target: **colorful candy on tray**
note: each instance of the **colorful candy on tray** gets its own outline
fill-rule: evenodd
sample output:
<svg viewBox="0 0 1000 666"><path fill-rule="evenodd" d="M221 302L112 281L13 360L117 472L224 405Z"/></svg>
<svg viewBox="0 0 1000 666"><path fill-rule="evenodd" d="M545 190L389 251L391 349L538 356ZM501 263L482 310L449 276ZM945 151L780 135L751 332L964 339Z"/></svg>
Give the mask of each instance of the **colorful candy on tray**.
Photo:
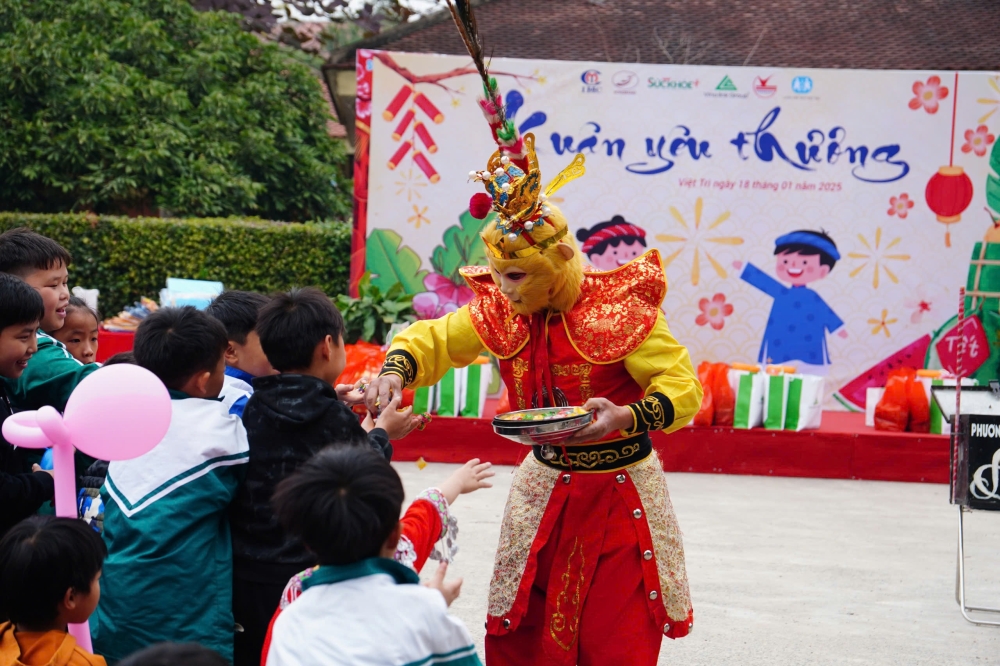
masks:
<svg viewBox="0 0 1000 666"><path fill-rule="evenodd" d="M585 415L588 411L578 406L572 406L568 407L560 407L544 409L537 409L516 411L496 416L498 420L514 422L533 421L544 421L555 420Z"/></svg>

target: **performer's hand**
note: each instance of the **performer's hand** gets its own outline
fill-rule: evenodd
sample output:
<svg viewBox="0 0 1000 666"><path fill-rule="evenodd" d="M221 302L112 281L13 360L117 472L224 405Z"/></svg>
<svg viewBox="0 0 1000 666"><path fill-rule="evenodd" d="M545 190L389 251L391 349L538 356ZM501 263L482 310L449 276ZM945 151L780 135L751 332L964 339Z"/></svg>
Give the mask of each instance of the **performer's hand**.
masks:
<svg viewBox="0 0 1000 666"><path fill-rule="evenodd" d="M491 488L492 484L485 480L495 476L495 471L491 470L491 462L481 463L479 458L474 458L457 470L440 485L439 489L450 505L457 499L460 494L467 494L483 488Z"/></svg>
<svg viewBox="0 0 1000 666"><path fill-rule="evenodd" d="M374 414L378 414L379 410L376 406L376 402L380 403L382 410L389 404L393 396L402 396L402 379L397 375L391 373L374 378L366 390L364 398L368 410Z"/></svg>
<svg viewBox="0 0 1000 666"><path fill-rule="evenodd" d="M403 438L421 423L421 417L412 413L412 406L404 409L399 409L402 396L401 391L387 404L381 402L384 406L375 423L376 427L384 429L391 441Z"/></svg>
<svg viewBox="0 0 1000 666"><path fill-rule="evenodd" d="M360 379L355 385L347 384L339 384L334 387L337 394L338 399L350 406L361 404L365 400L365 395L361 392L360 388L364 383Z"/></svg>
<svg viewBox="0 0 1000 666"><path fill-rule="evenodd" d="M446 582L445 578L448 568L448 562L441 562L438 567L432 579L423 585L430 588L438 590L443 596L446 602L448 607L459 597L463 580L460 578L454 581Z"/></svg>
<svg viewBox="0 0 1000 666"><path fill-rule="evenodd" d="M568 445L582 444L600 440L608 434L618 430L630 428L634 425L632 411L627 407L621 407L604 398L591 398L582 407L587 410L594 410L596 419L589 425L576 433L564 443Z"/></svg>

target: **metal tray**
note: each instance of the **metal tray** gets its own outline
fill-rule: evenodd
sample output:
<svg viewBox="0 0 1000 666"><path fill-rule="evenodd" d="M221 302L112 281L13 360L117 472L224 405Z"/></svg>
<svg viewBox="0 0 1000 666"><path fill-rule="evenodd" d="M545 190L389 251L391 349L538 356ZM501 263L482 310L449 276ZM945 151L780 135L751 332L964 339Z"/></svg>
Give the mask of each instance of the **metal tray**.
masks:
<svg viewBox="0 0 1000 666"><path fill-rule="evenodd" d="M492 424L495 432L501 436L524 445L549 445L563 442L576 432L593 422L594 414L589 411L579 415L543 420L513 420L501 418L510 414L530 414L549 412L554 408L535 409L521 410L494 417Z"/></svg>

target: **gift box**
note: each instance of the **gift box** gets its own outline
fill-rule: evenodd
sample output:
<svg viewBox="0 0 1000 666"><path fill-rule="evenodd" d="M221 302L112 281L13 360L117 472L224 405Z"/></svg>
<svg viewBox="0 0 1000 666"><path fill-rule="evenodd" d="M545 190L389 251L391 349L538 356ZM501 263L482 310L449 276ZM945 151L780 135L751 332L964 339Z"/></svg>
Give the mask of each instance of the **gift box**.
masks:
<svg viewBox="0 0 1000 666"><path fill-rule="evenodd" d="M763 422L764 376L759 367L734 363L728 371L729 382L735 396L735 406L733 420L733 427L747 429L760 426Z"/></svg>
<svg viewBox="0 0 1000 666"><path fill-rule="evenodd" d="M789 379L787 386L787 401L784 420L784 430L800 431L807 429L817 429L821 426L823 396L825 380L822 376L801 374L786 375Z"/></svg>
<svg viewBox="0 0 1000 666"><path fill-rule="evenodd" d="M478 418L482 416L484 412L485 403L492 377L492 366L487 357L479 357L476 362L465 368L460 369L462 391L460 415L464 417Z"/></svg>
<svg viewBox="0 0 1000 666"><path fill-rule="evenodd" d="M436 385L434 386L417 388L414 392L413 411L416 414L430 414L436 411L437 405L436 406L437 389Z"/></svg>
<svg viewBox="0 0 1000 666"><path fill-rule="evenodd" d="M763 422L765 429L774 430L784 429L788 400L788 389L791 377L782 366L769 366L765 376L764 400L763 405Z"/></svg>
<svg viewBox="0 0 1000 666"><path fill-rule="evenodd" d="M436 413L441 416L459 416L461 409L461 381L463 377L462 369L450 368L434 387L436 391Z"/></svg>

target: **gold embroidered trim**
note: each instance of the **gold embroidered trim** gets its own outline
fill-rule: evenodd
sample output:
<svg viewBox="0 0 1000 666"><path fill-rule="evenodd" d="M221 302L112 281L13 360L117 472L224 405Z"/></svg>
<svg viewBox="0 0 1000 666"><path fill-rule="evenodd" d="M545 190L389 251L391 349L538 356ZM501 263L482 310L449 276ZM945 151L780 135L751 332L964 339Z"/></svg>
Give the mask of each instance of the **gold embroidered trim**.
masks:
<svg viewBox="0 0 1000 666"><path fill-rule="evenodd" d="M674 411L672 403L664 394L657 392L649 395L642 400L629 404L628 408L633 412L634 425L631 430L621 431L624 435L629 436L653 430L660 430L672 424L674 420Z"/></svg>
<svg viewBox="0 0 1000 666"><path fill-rule="evenodd" d="M541 465L533 456L528 456L515 472L505 509L488 597L488 614L493 617L500 617L508 613L514 605L533 541L536 535L553 489L562 471Z"/></svg>
<svg viewBox="0 0 1000 666"><path fill-rule="evenodd" d="M574 452L570 448L564 453L560 452L558 456L552 463L572 470L589 470L601 465L609 465L638 454L643 447L641 442L625 445L618 449L604 449L597 451Z"/></svg>
<svg viewBox="0 0 1000 666"><path fill-rule="evenodd" d="M691 612L691 602L686 570L681 532L670 499L660 460L655 450L651 455L628 470L640 498L652 538L663 604L671 620L677 622L685 620Z"/></svg>
<svg viewBox="0 0 1000 666"><path fill-rule="evenodd" d="M402 378L404 387L408 386L413 383L417 375L417 365L413 356L408 352L401 349L389 351L379 375L392 374L397 374Z"/></svg>
<svg viewBox="0 0 1000 666"><path fill-rule="evenodd" d="M581 605L580 593L584 583L584 577L585 559L582 547L579 543L579 538L575 537L571 551L567 559L566 571L560 576L564 586L556 598L555 609L550 620L550 634L554 642L565 651L569 651L576 640L579 624ZM573 578L574 556L579 553L579 563L576 575L576 583L570 603L573 609L572 614L568 623L566 616L562 611ZM565 632L569 633L568 640L562 640L559 635Z"/></svg>

